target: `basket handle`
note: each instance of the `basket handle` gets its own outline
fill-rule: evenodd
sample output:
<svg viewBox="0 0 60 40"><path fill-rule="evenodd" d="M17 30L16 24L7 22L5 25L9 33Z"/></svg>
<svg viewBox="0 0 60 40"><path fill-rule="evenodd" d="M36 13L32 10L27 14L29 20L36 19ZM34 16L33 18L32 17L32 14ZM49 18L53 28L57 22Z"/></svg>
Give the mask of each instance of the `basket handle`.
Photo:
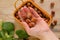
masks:
<svg viewBox="0 0 60 40"><path fill-rule="evenodd" d="M18 1L20 0L17 0L16 0L14 4L14 7L17 11L17 6L16 6ZM23 2L27 1L29 0L21 0ZM31 0L30 1L34 1L32 0Z"/></svg>
<svg viewBox="0 0 60 40"><path fill-rule="evenodd" d="M14 4L14 7L17 11L17 6L16 6L18 1L20 0L17 0L16 0ZM21 0L22 2L29 1L27 0ZM31 1L32 1L33 0L31 0Z"/></svg>
<svg viewBox="0 0 60 40"><path fill-rule="evenodd" d="M17 6L16 6L18 1L20 0L16 0L14 4L14 7L17 11ZM20 1L24 2L24 0L22 0Z"/></svg>

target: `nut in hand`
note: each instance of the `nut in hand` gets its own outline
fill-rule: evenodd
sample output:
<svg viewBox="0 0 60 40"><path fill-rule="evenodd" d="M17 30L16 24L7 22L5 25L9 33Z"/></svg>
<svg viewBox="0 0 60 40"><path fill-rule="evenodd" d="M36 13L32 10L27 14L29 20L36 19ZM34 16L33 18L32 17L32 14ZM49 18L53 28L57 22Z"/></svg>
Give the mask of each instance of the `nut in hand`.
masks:
<svg viewBox="0 0 60 40"><path fill-rule="evenodd" d="M26 15L22 15L22 17L24 20L28 17Z"/></svg>
<svg viewBox="0 0 60 40"><path fill-rule="evenodd" d="M36 23L37 19L33 17L31 20L32 22Z"/></svg>
<svg viewBox="0 0 60 40"><path fill-rule="evenodd" d="M30 19L26 19L26 23L30 23L32 21Z"/></svg>
<svg viewBox="0 0 60 40"><path fill-rule="evenodd" d="M32 3L27 3L27 6L30 6L31 4Z"/></svg>
<svg viewBox="0 0 60 40"><path fill-rule="evenodd" d="M37 11L38 10L35 6L34 10Z"/></svg>
<svg viewBox="0 0 60 40"><path fill-rule="evenodd" d="M32 15L31 13L28 13L27 16L28 19L31 19Z"/></svg>
<svg viewBox="0 0 60 40"><path fill-rule="evenodd" d="M35 26L35 24L36 23L32 22L30 23L29 24L30 29L31 28Z"/></svg>

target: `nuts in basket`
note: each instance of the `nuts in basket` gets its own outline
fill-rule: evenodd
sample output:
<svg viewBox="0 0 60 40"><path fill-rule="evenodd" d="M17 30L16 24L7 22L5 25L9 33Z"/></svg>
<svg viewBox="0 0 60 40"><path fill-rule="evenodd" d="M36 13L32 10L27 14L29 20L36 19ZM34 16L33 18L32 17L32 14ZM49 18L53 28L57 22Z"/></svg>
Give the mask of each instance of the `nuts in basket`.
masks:
<svg viewBox="0 0 60 40"><path fill-rule="evenodd" d="M25 5L28 9L29 7L33 8L40 15L40 17L44 19L44 21L48 23L49 26L51 22L51 18L48 13L38 6L32 1L31 0L26 1L25 3L22 4L14 13L14 16L16 18L16 20L18 20L18 21L20 23L21 21L19 21L19 20L22 20L23 19L23 21L25 21L29 25L29 27L34 27L36 23L37 20L36 18L32 17L31 13L26 13L26 16L24 16L25 15L25 13L23 12L24 13L19 16L18 12L21 11L21 8L23 8ZM19 16L18 18L16 17ZM22 18L21 18L22 15ZM25 9L24 9L25 10ZM18 14L18 15L17 14Z"/></svg>

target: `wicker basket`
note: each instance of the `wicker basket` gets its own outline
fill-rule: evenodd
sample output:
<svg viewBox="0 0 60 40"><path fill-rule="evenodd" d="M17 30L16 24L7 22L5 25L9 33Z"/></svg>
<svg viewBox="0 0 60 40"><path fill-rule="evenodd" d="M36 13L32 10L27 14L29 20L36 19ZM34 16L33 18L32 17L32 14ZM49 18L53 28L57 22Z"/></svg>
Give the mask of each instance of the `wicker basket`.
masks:
<svg viewBox="0 0 60 40"><path fill-rule="evenodd" d="M16 10L15 10L13 15L17 22L20 23L21 26L23 26L21 22L15 17L15 15L19 9L25 5L27 3L31 3L33 5L42 12L43 15L49 19L48 24L50 26L52 19L50 15L43 9L34 2L32 0L28 0L24 2L17 8L16 7L17 0L15 3L15 6Z"/></svg>

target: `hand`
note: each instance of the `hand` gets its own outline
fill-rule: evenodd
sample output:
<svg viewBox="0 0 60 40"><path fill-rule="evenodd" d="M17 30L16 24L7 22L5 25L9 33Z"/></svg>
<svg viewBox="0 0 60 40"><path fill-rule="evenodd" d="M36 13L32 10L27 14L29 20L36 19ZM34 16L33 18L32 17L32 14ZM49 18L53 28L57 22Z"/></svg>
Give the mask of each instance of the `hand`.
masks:
<svg viewBox="0 0 60 40"><path fill-rule="evenodd" d="M49 30L48 24L43 20L45 19L42 19L34 9L30 7L28 9L26 6L20 9L22 10L18 12L19 17L22 19L22 24L23 24L26 31L30 36L38 37L38 35L43 34L41 33L45 32ZM29 28L29 25L24 21L22 16L24 15L25 17L26 15L26 13L31 13L33 16L34 17L37 19L37 22L35 26L31 28ZM21 15L21 14L22 14L23 15Z"/></svg>

